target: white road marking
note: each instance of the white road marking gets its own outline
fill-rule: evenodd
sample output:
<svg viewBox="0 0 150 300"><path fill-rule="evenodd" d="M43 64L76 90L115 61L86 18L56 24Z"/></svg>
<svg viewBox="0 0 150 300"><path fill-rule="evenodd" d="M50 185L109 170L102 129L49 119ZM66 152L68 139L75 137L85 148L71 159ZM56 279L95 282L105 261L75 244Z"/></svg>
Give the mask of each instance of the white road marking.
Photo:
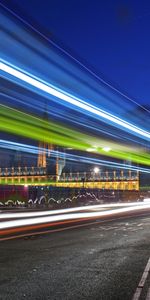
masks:
<svg viewBox="0 0 150 300"><path fill-rule="evenodd" d="M150 300L150 289L149 287L148 292L146 298L146 300Z"/></svg>
<svg viewBox="0 0 150 300"><path fill-rule="evenodd" d="M132 300L137 300L139 299L142 292L142 290L146 281L147 278L150 271L150 257L148 261L148 262L145 268L140 281L134 295L133 296Z"/></svg>
<svg viewBox="0 0 150 300"><path fill-rule="evenodd" d="M142 290L142 288L138 287L136 290L136 291L132 299L133 300L138 300L140 297Z"/></svg>

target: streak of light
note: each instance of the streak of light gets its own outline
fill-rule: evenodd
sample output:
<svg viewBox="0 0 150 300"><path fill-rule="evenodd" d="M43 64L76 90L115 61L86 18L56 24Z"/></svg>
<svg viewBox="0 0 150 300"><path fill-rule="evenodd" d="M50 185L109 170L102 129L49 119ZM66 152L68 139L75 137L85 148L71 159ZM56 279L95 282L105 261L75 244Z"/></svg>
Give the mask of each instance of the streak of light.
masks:
<svg viewBox="0 0 150 300"><path fill-rule="evenodd" d="M103 150L107 152L108 152L112 149L109 147L104 147Z"/></svg>
<svg viewBox="0 0 150 300"><path fill-rule="evenodd" d="M59 109L57 110L55 106L54 112L51 107L47 107L47 114L56 118L58 118L59 117L62 122L68 122L68 120L71 124L83 127L87 130L91 130L99 134L100 133L106 136L108 136L112 138L119 139L120 141L127 140L135 144L139 144L140 146L147 147L147 141L139 139L135 138L137 137L132 138L128 135L122 135L122 134L118 132L112 133L112 130L111 130L107 128L107 130L102 127L103 126L99 127L98 128L96 123L95 126L90 121L85 123L81 120L79 118L79 120L74 116L69 115L64 115L64 112ZM45 113L45 109L43 106L42 102L36 100L36 108L34 102L30 103L27 100L28 98L24 100L23 99L19 99L17 98L4 93L1 93L7 104L8 98L11 103L15 103L20 106L20 104L21 104L28 107L28 109L35 111L35 109L40 113ZM118 143L117 148L121 150L122 145ZM110 146L112 147L110 140L109 142Z"/></svg>
<svg viewBox="0 0 150 300"><path fill-rule="evenodd" d="M102 149L104 141L102 141L99 139L81 132L56 123L44 120L11 108L1 105L1 118L0 127L1 131L3 131L19 135L37 140L43 141L43 135L45 143L50 143L59 145L65 147L69 147L80 150L86 150L90 148L92 143L98 145L98 148L93 148L97 153L98 154L106 155L108 153L108 157L109 156L125 160L130 160L134 162L144 164L150 166L150 155L147 153L141 151L141 149L137 149L129 146L120 146L116 143L111 143L111 151L107 152ZM109 146L108 141L107 144Z"/></svg>
<svg viewBox="0 0 150 300"><path fill-rule="evenodd" d="M27 73L23 70L18 69L7 62L7 64L4 60L0 65L1 65L1 70L6 73L15 77L29 84L30 85L35 87L47 93L68 103L70 103L74 106L83 109L83 110L91 113L105 120L110 122L116 126L117 128L119 124L122 129L128 130L133 134L139 135L141 138L150 140L150 133L142 129L111 114L106 112L107 111L102 110L97 107L86 102L78 98L77 98L70 94L53 86L48 84L48 83L43 81L39 78L36 77L31 74Z"/></svg>
<svg viewBox="0 0 150 300"><path fill-rule="evenodd" d="M105 166L122 169L127 170L139 171L145 173L150 173L150 169L142 168L143 167L138 167L131 165L119 163L111 161L107 161L105 160L88 157L79 155L66 153L59 151L51 150L51 157L58 157L58 156L63 159L66 159L72 161L76 161L82 163L93 164L97 164L101 166ZM41 151L44 152L48 154L48 150L43 148L41 148L34 146L30 146L30 145L13 142L10 141L0 140L0 148L15 150L17 150L28 153L33 154L38 154L40 150Z"/></svg>
<svg viewBox="0 0 150 300"><path fill-rule="evenodd" d="M91 205L78 207L72 208L62 209L50 211L43 211L33 212L29 212L5 213L1 213L0 215L0 219L21 218L44 216L53 215L63 214L67 213L84 211L89 210L100 210L105 208L109 208L126 207L137 207L135 206L141 207L146 204L142 203L144 202L135 202L129 203L123 202L125 203L115 203L109 204ZM150 200L149 203L150 205Z"/></svg>
<svg viewBox="0 0 150 300"><path fill-rule="evenodd" d="M82 221L83 221L83 219L77 221L79 224L71 226L71 225L66 227L54 229L50 229L45 231L44 230L36 232L34 232L34 236L52 233L65 231L68 230L72 229L85 227L97 224L97 225L99 224L106 223L106 221L106 220L99 220L101 221L96 220L96 223L92 221L93 222L84 223L80 224L79 222ZM8 232L8 234L13 233L14 235L9 236L1 238L0 237L0 241L13 240L11 239L21 238L29 236L33 236L33 232L21 234L18 235L22 230L23 233L24 229L24 227L19 227L21 228L12 229L8 229L5 231L1 231L1 234L6 235ZM48 226L47 224L44 224L40 225L34 225L34 229L33 226L29 226L28 229L29 230L37 229L41 229ZM143 213L145 212L138 214L136 214L136 217L141 216L145 217L149 215L149 213ZM108 222L111 222L116 221L116 216L112 218L107 220ZM126 218L126 216L119 216L117 219L122 220ZM132 215L128 215L128 219L133 217ZM68 224L70 222L71 224L71 221L68 221ZM27 229L27 227L25 227L26 231ZM49 225L52 226L52 223ZM65 226L66 224L67 222L65 222ZM84 218L84 222L85 220ZM18 234L16 235L14 234ZM64 225L64 222L63 223Z"/></svg>
<svg viewBox="0 0 150 300"><path fill-rule="evenodd" d="M80 66L95 78L99 80L99 82L103 83L104 84L109 88L116 92L121 96L122 96L130 101L134 103L149 113L150 113L150 111L146 108L120 91L115 87L110 84L103 79L97 74L91 70L85 65L83 63L73 56L67 51L55 42L40 31L34 27L28 22L18 15L13 11L12 10L1 3L0 4L0 5L8 11L14 16L24 24L28 26L28 27L47 41L57 49L58 49L68 57L72 59L76 63Z"/></svg>
<svg viewBox="0 0 150 300"><path fill-rule="evenodd" d="M91 219L97 217L118 215L122 213L137 211L150 208L150 204L143 204L145 205L140 206L142 205L132 207L120 208L115 210L111 210L100 212L74 213L57 215L51 216L41 217L26 219L22 219L10 221L0 222L0 230L2 230L14 227L19 227L29 225L40 224L53 222L65 220L71 220L75 219L77 220L83 218L83 219L87 218Z"/></svg>
<svg viewBox="0 0 150 300"><path fill-rule="evenodd" d="M150 203L150 198L144 198L143 201L147 203L147 202Z"/></svg>

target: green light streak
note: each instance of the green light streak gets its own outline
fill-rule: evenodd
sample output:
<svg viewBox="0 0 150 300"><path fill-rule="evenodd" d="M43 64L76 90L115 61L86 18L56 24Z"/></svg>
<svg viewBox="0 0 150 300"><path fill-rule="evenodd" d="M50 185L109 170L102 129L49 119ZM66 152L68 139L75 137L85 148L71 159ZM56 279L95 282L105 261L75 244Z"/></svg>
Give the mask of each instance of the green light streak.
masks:
<svg viewBox="0 0 150 300"><path fill-rule="evenodd" d="M37 118L33 116L10 108L5 106L1 106L0 129L2 131L11 133L25 137L40 141L43 141L47 143L51 143L55 145L58 145L66 147L71 147L78 150L86 150L91 145L85 142L84 143L85 138L83 134L70 129L61 125L57 124Z"/></svg>
<svg viewBox="0 0 150 300"><path fill-rule="evenodd" d="M127 151L122 151L110 150L109 153L107 153L101 149L100 148L99 153L106 155L110 157L121 159L128 160L136 163L143 164L150 166L150 156L148 155L139 155L135 153Z"/></svg>
<svg viewBox="0 0 150 300"><path fill-rule="evenodd" d="M72 129L60 124L57 124L48 120L48 121L11 108L3 105L1 105L0 128L1 131L17 135L35 140L44 142L52 144L75 149L85 151L90 148L93 148L93 153L99 154L123 160L130 160L135 163L143 164L149 166L150 166L150 155L139 150L137 148L129 147L97 138L90 135L85 134L79 131ZM110 146L111 150L107 152L103 150L103 145ZM96 148L94 144L98 145Z"/></svg>

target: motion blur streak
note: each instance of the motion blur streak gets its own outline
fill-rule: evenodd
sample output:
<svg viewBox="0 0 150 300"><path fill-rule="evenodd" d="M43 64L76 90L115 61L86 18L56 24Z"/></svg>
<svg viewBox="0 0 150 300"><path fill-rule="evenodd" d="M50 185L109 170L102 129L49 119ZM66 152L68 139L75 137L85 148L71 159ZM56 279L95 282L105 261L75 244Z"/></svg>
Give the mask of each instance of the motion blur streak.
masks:
<svg viewBox="0 0 150 300"><path fill-rule="evenodd" d="M9 9L9 8L2 4L0 4L4 8L8 11L19 20L29 28L32 30L47 41L57 49L58 49L63 53L69 58L74 61L80 66L93 76L94 78L100 80L98 81L106 85L107 87L116 92L121 96L122 96L130 101L134 103L140 107L148 112L150 111L145 108L145 107L141 105L131 98L120 91L115 87L110 84L103 79L97 74L95 73L86 66L80 61L76 58L72 56L72 55L59 45L51 39L41 32L34 27L25 20L23 19L13 11Z"/></svg>
<svg viewBox="0 0 150 300"><path fill-rule="evenodd" d="M127 170L129 169L135 171L139 171L143 173L150 173L150 169L143 168L139 166L139 167L134 166L132 165L130 166L125 164L117 163L112 161L108 161L100 159L92 158L84 156L66 153L58 151L52 150L51 151L51 157L56 157L59 155L60 158L65 159L72 161L76 161L82 163L93 164L91 165L96 164L102 166L104 165L105 166L122 169ZM41 150L43 154L45 150L46 154L49 151L43 148L38 148L38 147L25 144L18 143L4 140L0 140L0 148L8 149L13 150L17 150L32 154L38 154L39 150Z"/></svg>
<svg viewBox="0 0 150 300"><path fill-rule="evenodd" d="M7 235L11 234L24 232L24 228L25 228L26 231L31 231L39 229L42 229L50 227L53 231L52 227L64 225L64 224L68 226L67 227L73 223L77 221L78 223L84 219L79 219L77 220L73 220L57 222L41 224L25 226L25 227L21 227L6 229L2 231L0 229L0 234L4 236ZM3 238L1 239L0 237L0 241L4 239ZM89 220L87 219L89 218L85 219L84 220ZM55 228L54 231L56 230ZM59 230L58 228L57 230Z"/></svg>
<svg viewBox="0 0 150 300"><path fill-rule="evenodd" d="M148 204L143 203L143 205L139 205L135 206L136 205L129 207L121 208L113 210L110 210L102 212L95 212L79 213L75 213L65 214L50 216L33 218L25 219L22 220L22 219L10 221L1 222L0 225L0 230L2 230L15 227L19 227L29 225L39 224L46 223L69 220L77 219L76 220L83 218L87 218L91 219L96 217L109 216L118 215L122 213L130 212L135 211L133 212L140 210L149 209L150 207L150 203Z"/></svg>
<svg viewBox="0 0 150 300"><path fill-rule="evenodd" d="M1 213L0 215L0 219L21 218L32 217L45 216L52 215L56 215L66 213L75 212L84 210L102 210L100 209L111 207L111 208L122 207L139 207L145 205L143 202L134 202L130 203L116 203L110 204L92 205L84 206L72 208L63 209L50 211L42 211L34 212L10 213ZM149 199L149 203L150 205L150 201Z"/></svg>
<svg viewBox="0 0 150 300"><path fill-rule="evenodd" d="M150 140L150 133L117 117L102 110L97 107L90 104L78 98L73 97L71 94L66 93L66 92L49 85L48 83L44 82L40 79L35 78L34 76L30 74L30 76L25 73L25 71L21 70L22 71L17 70L16 67L9 66L9 65L8 61L6 65L6 63L2 62L1 65L1 70L25 82L55 97L65 101L66 102L70 103L77 107L89 112L102 118L108 121L111 121L116 126L120 125L123 129L128 130L134 134L136 134L140 136L144 139L145 138L149 140Z"/></svg>
<svg viewBox="0 0 150 300"><path fill-rule="evenodd" d="M52 122L44 120L11 108L1 105L1 116L0 129L3 131L15 134L34 139L43 141L43 135L45 142L55 144L66 147L71 147L75 149L84 150L92 149L92 152L101 154L121 159L128 159L129 155L132 161L141 164L150 165L150 156L148 153L144 153L143 150L128 146L120 146L119 148L117 143L112 143L113 148L108 152L105 151L105 148L103 148L104 142L105 141L101 142L101 139L82 133L78 130L69 129L68 127ZM109 148L109 145L106 140L106 144ZM99 145L94 148L94 144Z"/></svg>

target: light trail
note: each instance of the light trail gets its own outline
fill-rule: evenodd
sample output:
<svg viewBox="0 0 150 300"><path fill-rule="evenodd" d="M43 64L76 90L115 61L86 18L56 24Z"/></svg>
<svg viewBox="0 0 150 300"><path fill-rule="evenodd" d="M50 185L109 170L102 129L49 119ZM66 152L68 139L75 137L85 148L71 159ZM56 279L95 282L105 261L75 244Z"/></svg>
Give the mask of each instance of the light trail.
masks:
<svg viewBox="0 0 150 300"><path fill-rule="evenodd" d="M72 59L76 63L80 66L96 79L100 80L98 81L104 84L109 88L116 92L121 96L122 96L131 102L135 103L137 105L149 113L150 113L150 110L149 110L122 92L118 90L118 89L107 82L103 79L97 74L91 70L89 68L76 58L63 48L43 33L34 27L28 22L6 6L0 3L0 5L8 11L25 25L36 33L47 41L53 46L57 49L58 49L68 57Z"/></svg>
<svg viewBox="0 0 150 300"><path fill-rule="evenodd" d="M109 137L110 138L114 138L119 140L120 141L128 141L133 144L135 145L136 144L141 147L147 147L147 141L145 140L138 139L135 135L134 139L133 136L131 137L127 134L122 135L122 133L118 132L112 132L112 128L110 129L105 129L105 125L98 127L97 126L97 122L94 123L88 119L88 122L84 122L83 120L79 119L74 115L64 115L64 112L59 108L56 109L56 105L55 108L54 108L48 106L47 109L47 115L51 118L52 115L55 118L60 119L60 122L66 122L68 125L68 120L71 125L76 126L76 125L91 131L95 134L95 133L104 135ZM23 98L24 95L20 95L16 97L8 95L7 93L1 93L2 97L5 99L4 103L6 103L10 102L14 104L18 107L18 105L23 105L23 107L27 107L28 110L33 111L37 111L41 114L42 112L43 116L45 112L45 108L42 101L37 101L37 97L36 100L36 105L35 102L35 98L32 98L31 103L28 97L24 99ZM121 144L118 144L118 149L122 148ZM110 140L109 143L110 145Z"/></svg>
<svg viewBox="0 0 150 300"><path fill-rule="evenodd" d="M72 154L62 152L53 150L51 150L51 157L58 157L58 156L63 159L67 159L71 161L75 161L79 162L80 160L80 163L95 164L102 166L103 165L105 166L117 168L127 170L139 171L143 173L150 173L150 169L142 168L143 167L130 166L125 164L113 162L114 161L109 161L98 159ZM38 154L40 149L43 152L48 153L48 150L43 148L39 148L35 146L32 146L24 144L12 142L10 141L0 140L0 148L15 150L17 150L28 153L33 154Z"/></svg>
<svg viewBox="0 0 150 300"><path fill-rule="evenodd" d="M39 78L36 77L31 74L27 73L23 70L18 69L7 62L3 61L2 61L0 65L2 71L17 78L22 81L28 83L28 84L37 88L47 93L48 94L53 96L73 105L74 106L80 108L93 114L103 119L113 123L114 125L118 127L118 124L122 129L129 130L132 134L136 134L140 136L141 138L150 140L150 133L142 129L111 114L106 112L107 111L102 110L97 107L90 104L80 99L75 97L72 95L53 86L48 84L48 83L43 81Z"/></svg>
<svg viewBox="0 0 150 300"><path fill-rule="evenodd" d="M81 132L53 122L47 121L12 108L8 107L4 105L1 105L1 118L0 127L1 131L7 132L19 135L37 140L43 141L43 135L45 143L50 143L59 145L65 147L70 147L79 150L86 150L92 147L92 152L126 160L130 159L134 162L144 164L150 166L150 155L147 153L142 153L141 149L137 149L129 146L120 146L116 143L109 144L107 141L101 145L101 140L92 136L85 134ZM108 152L104 151L104 145L113 148ZM94 144L99 145L95 148Z"/></svg>
<svg viewBox="0 0 150 300"><path fill-rule="evenodd" d="M119 163L111 161L109 161L93 158L88 157L84 156L67 153L66 153L59 151L51 150L51 157L58 157L58 156L63 159L68 159L66 160L81 162L79 163L96 164L101 166L103 165L105 166L117 168L127 170L139 171L145 173L150 173L150 169L147 169L142 167L130 166L126 164ZM0 140L0 148L8 149L13 150L17 150L28 153L33 154L38 154L40 150L41 151L44 152L48 154L48 150L43 148L40 148L35 146L24 144L8 141L4 140Z"/></svg>
<svg viewBox="0 0 150 300"><path fill-rule="evenodd" d="M76 149L85 150L90 146L89 142L85 142L88 136L82 133L78 132L77 136L77 131L70 129L63 125L48 121L42 119L17 110L6 106L1 104L1 115L0 130L7 132L12 133L37 140L43 141L43 136L45 142L63 146L66 147L72 147Z"/></svg>
<svg viewBox="0 0 150 300"><path fill-rule="evenodd" d="M71 221L58 223L56 224L59 225L64 224L68 226L54 229L56 228L51 229L43 230L44 228L54 225L55 228L55 223L48 224L50 225L48 226L47 224L37 225L31 226L25 227L27 231L27 229L32 232L21 233L24 232L24 227L16 228L15 230L13 229L9 229L5 231L1 231L1 234L5 237L0 238L0 241L5 241L20 238L30 237L35 236L53 233L60 232L62 232L68 230L86 227L88 226L101 224L103 223L116 221L116 217L115 216L111 218L110 218L107 220L101 219L94 221L94 217L90 222L83 223L83 220L81 219L78 220L78 224L74 225L71 224L76 221ZM127 218L133 218L133 214L126 216L119 216L118 215L117 220L123 220ZM136 213L136 217L144 217L149 216L149 213L143 213L145 212L137 214ZM35 232L35 230L33 234L33 229L38 230L38 232ZM10 236L5 236L8 234L14 234ZM19 232L19 236L18 234Z"/></svg>
<svg viewBox="0 0 150 300"><path fill-rule="evenodd" d="M21 218L44 216L52 215L65 214L63 213L67 214L73 212L77 212L89 210L95 210L107 208L125 207L134 207L138 206L142 207L146 203L140 202L133 202L131 203L119 203L105 204L85 206L78 207L72 208L63 209L50 211L43 211L33 212L29 212L5 213L0 213L0 219ZM147 200L146 204L148 204L150 204L150 200L149 203Z"/></svg>
<svg viewBox="0 0 150 300"><path fill-rule="evenodd" d="M41 217L25 219L21 219L17 220L0 222L0 230L4 230L10 228L26 226L31 225L47 223L61 221L72 220L85 219L89 218L89 220L96 217L119 215L119 214L129 212L134 212L145 209L149 209L150 208L150 204L143 204L145 205L141 205L132 207L121 208L114 210L105 211L101 212L75 213L65 214L50 216Z"/></svg>

